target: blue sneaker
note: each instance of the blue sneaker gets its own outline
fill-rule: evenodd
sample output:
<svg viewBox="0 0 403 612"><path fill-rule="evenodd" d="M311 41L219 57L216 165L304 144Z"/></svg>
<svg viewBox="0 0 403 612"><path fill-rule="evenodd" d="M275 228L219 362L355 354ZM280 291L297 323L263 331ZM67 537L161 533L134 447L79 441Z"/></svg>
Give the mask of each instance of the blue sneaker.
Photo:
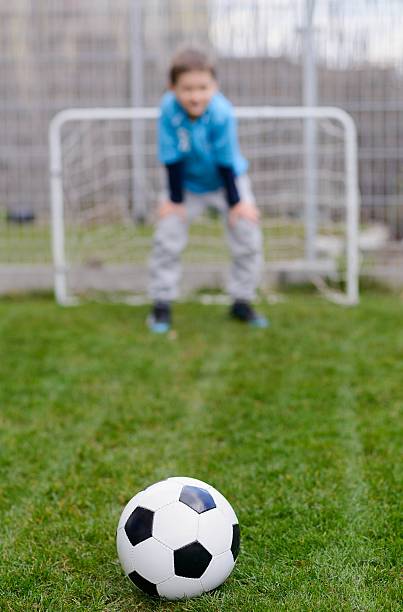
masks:
<svg viewBox="0 0 403 612"><path fill-rule="evenodd" d="M153 309L149 316L147 320L147 324L150 330L154 333L161 334L165 334L170 330L171 326L171 309L169 304L164 302L156 302L153 307Z"/></svg>
<svg viewBox="0 0 403 612"><path fill-rule="evenodd" d="M248 301L240 300L236 300L233 304L230 310L230 316L253 327L262 329L269 327L269 321L264 316L257 313Z"/></svg>

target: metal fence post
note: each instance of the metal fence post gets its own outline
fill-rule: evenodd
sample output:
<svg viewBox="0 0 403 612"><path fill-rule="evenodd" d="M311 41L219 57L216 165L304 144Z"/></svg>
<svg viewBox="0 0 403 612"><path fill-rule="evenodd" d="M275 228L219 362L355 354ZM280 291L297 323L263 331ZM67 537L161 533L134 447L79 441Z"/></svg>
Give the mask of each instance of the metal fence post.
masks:
<svg viewBox="0 0 403 612"><path fill-rule="evenodd" d="M317 132L316 119L310 117L304 121L305 183L305 258L311 262L315 260L316 254L315 242L317 233L318 213L318 179ZM314 39L313 22L316 0L306 0L306 10L305 23L303 29L304 52L303 57L303 102L305 107L314 107L318 106L317 85L316 58Z"/></svg>
<svg viewBox="0 0 403 612"><path fill-rule="evenodd" d="M137 108L144 106L144 63L143 40L143 4L142 0L131 0L130 5L130 50L131 100L132 107ZM145 146L145 137L144 120L132 121L131 130L132 155L131 200L131 211L133 219L139 223L143 223L147 217L146 202L146 185L144 152Z"/></svg>

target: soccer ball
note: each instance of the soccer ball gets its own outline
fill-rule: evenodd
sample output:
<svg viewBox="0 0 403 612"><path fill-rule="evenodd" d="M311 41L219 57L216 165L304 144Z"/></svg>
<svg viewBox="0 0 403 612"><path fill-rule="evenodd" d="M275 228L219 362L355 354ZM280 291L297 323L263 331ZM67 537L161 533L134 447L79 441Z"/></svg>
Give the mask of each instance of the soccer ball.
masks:
<svg viewBox="0 0 403 612"><path fill-rule="evenodd" d="M217 587L225 581L232 571L239 551L240 531L236 514L224 496L211 486L197 479L182 477L173 477L152 485L134 496L125 507L120 518L117 530L117 551L123 570L135 585L148 594L171 599L177 599L194 597Z"/></svg>

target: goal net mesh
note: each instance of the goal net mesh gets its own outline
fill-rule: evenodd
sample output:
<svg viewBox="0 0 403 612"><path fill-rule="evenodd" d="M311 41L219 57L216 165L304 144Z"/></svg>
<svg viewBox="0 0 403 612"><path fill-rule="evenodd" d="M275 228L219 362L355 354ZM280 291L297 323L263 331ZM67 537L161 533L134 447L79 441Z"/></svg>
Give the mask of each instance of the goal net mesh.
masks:
<svg viewBox="0 0 403 612"><path fill-rule="evenodd" d="M83 120L66 121L61 130L62 182L64 214L64 234L68 292L70 296L106 292L145 295L147 287L147 264L150 253L158 200L165 185L165 173L157 161L156 148L156 121L149 119ZM262 220L265 250L265 268L263 287L277 279L311 280L345 286L345 256L347 243L346 209L345 133L342 125L334 119L317 119L310 124L314 129L314 145L307 146L307 119L240 119L238 129L242 152L249 162L249 173ZM183 256L184 271L183 294L199 289L225 289L225 277L229 259L223 224L213 210L207 208L204 215L190 227L189 244Z"/></svg>

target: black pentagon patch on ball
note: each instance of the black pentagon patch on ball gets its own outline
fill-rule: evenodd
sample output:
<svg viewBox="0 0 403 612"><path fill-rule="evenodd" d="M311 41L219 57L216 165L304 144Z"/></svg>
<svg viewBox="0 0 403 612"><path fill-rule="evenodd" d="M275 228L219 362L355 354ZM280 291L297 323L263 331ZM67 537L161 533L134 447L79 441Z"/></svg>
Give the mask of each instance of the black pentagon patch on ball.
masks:
<svg viewBox="0 0 403 612"><path fill-rule="evenodd" d="M231 547L231 551L233 555L234 561L235 561L238 555L240 547L240 529L239 524L234 524L233 527L233 535Z"/></svg>
<svg viewBox="0 0 403 612"><path fill-rule="evenodd" d="M194 542L173 552L174 553L174 566L176 575L189 578L200 578L207 568L213 556L198 542Z"/></svg>
<svg viewBox="0 0 403 612"><path fill-rule="evenodd" d="M147 509L138 506L131 514L126 523L124 528L127 536L131 544L134 546L151 537L153 523L154 513Z"/></svg>
<svg viewBox="0 0 403 612"><path fill-rule="evenodd" d="M150 582L143 577L135 571L132 571L128 576L133 583L140 589L144 592L152 596L158 596L157 588L155 584Z"/></svg>
<svg viewBox="0 0 403 612"><path fill-rule="evenodd" d="M185 504L200 514L204 512L215 508L216 506L213 498L210 493L206 490L196 486L192 486L186 485L182 489L179 501Z"/></svg>

